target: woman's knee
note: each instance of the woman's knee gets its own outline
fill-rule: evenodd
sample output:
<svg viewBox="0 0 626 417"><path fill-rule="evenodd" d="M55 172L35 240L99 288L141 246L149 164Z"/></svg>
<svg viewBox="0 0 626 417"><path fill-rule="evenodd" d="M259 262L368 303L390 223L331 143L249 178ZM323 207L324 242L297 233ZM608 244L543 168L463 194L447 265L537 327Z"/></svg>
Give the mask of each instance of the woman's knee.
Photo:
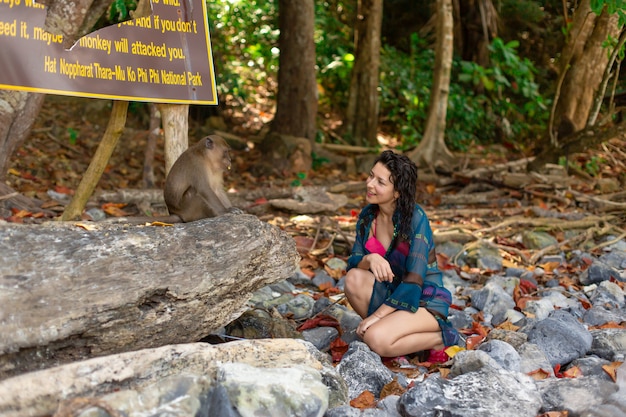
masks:
<svg viewBox="0 0 626 417"><path fill-rule="evenodd" d="M382 329L375 328L370 327L364 334L363 340L368 346L371 350L380 356L390 356L389 352L390 346L390 338L388 334Z"/></svg>

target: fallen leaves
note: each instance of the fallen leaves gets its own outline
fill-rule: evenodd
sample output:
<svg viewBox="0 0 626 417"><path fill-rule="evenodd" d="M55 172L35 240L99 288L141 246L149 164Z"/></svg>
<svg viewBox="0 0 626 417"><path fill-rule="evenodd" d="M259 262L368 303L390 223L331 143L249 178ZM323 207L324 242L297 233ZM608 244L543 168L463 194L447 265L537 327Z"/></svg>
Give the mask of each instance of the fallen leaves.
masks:
<svg viewBox="0 0 626 417"><path fill-rule="evenodd" d="M350 401L350 406L363 410L364 409L372 408L376 406L377 401L373 393L368 390L364 390L359 396L355 398Z"/></svg>
<svg viewBox="0 0 626 417"><path fill-rule="evenodd" d="M613 362L610 364L606 364L602 366L602 369L610 376L614 383L615 381L616 383L617 373L617 369L621 366L622 366L623 362Z"/></svg>

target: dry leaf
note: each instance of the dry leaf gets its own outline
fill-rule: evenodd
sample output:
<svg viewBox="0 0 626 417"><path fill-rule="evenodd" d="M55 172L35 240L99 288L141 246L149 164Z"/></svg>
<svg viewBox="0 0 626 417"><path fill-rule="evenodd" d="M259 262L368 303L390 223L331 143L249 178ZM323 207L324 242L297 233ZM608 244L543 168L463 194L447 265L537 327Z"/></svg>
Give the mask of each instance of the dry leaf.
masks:
<svg viewBox="0 0 626 417"><path fill-rule="evenodd" d="M602 366L603 370L609 375L614 382L616 382L616 377L617 377L616 373L618 368L624 363L622 362L612 362L611 364L605 365Z"/></svg>
<svg viewBox="0 0 626 417"><path fill-rule="evenodd" d="M576 378L582 376L582 373L580 369L576 366L572 366L572 367L568 369L562 373L563 377L572 378Z"/></svg>
<svg viewBox="0 0 626 417"><path fill-rule="evenodd" d="M541 368L538 369L527 374L535 380L541 380L546 379L550 377L550 374Z"/></svg>
<svg viewBox="0 0 626 417"><path fill-rule="evenodd" d="M380 398L382 399L390 395L396 395L400 396L406 392L406 389L399 384L396 377L391 382L385 385L382 389L380 394Z"/></svg>
<svg viewBox="0 0 626 417"><path fill-rule="evenodd" d="M372 408L376 406L376 401L375 396L368 390L366 390L357 397L350 401L350 405L355 408L363 409Z"/></svg>
<svg viewBox="0 0 626 417"><path fill-rule="evenodd" d="M499 329L512 331L516 331L519 330L520 326L518 326L514 325L511 321L507 319L507 320L496 327Z"/></svg>
<svg viewBox="0 0 626 417"><path fill-rule="evenodd" d="M74 224L76 226L84 229L88 231L92 231L97 230L97 227L92 223L79 222Z"/></svg>
<svg viewBox="0 0 626 417"><path fill-rule="evenodd" d="M173 224L159 221L155 221L148 224L151 226L158 226L162 227L173 226Z"/></svg>

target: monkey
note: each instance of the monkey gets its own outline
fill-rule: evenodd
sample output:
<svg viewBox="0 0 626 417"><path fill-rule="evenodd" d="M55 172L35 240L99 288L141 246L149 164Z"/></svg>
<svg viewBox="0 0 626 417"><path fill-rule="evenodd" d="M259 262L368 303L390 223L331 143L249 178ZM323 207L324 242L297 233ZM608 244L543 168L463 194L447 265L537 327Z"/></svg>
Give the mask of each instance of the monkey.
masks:
<svg viewBox="0 0 626 417"><path fill-rule="evenodd" d="M182 153L172 166L166 178L164 189L164 199L170 215L178 215L183 222L189 222L205 218L218 216L231 210L232 206L223 188L223 172L231 168L231 161L229 147L223 138L217 135L208 135Z"/></svg>

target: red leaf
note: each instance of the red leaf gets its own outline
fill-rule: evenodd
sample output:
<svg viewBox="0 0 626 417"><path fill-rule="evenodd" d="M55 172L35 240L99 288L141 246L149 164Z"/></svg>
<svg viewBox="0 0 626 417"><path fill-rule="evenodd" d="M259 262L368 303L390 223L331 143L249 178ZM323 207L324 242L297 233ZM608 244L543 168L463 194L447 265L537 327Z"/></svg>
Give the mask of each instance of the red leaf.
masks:
<svg viewBox="0 0 626 417"><path fill-rule="evenodd" d="M297 330L301 331L317 327L335 327L339 328L340 325L336 318L328 315L320 315L314 317L307 320L298 327Z"/></svg>
<svg viewBox="0 0 626 417"><path fill-rule="evenodd" d="M339 362L348 349L348 344L343 341L339 336L330 344L330 350L333 362Z"/></svg>

